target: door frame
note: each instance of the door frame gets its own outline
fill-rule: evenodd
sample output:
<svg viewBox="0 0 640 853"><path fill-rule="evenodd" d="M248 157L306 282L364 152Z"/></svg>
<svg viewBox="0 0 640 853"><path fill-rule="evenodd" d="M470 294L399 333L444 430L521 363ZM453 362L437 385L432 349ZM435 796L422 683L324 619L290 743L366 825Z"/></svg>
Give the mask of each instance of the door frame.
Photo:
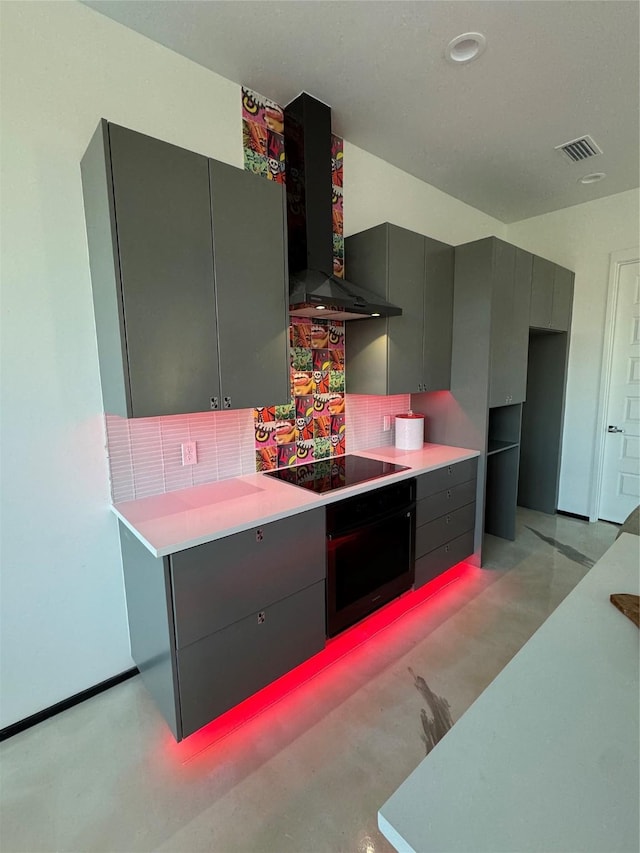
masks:
<svg viewBox="0 0 640 853"><path fill-rule="evenodd" d="M620 276L623 267L640 261L640 248L636 247L610 253L609 280L605 321L599 398L596 422L596 435L592 469L594 473L591 490L589 522L598 521L603 477L606 434L606 420L609 401L609 390L611 375L615 326Z"/></svg>

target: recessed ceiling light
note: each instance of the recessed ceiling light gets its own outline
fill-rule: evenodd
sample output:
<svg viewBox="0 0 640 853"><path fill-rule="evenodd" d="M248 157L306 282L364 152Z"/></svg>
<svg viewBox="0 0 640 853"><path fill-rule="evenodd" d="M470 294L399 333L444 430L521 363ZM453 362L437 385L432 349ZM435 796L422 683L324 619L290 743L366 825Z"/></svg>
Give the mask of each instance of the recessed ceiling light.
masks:
<svg viewBox="0 0 640 853"><path fill-rule="evenodd" d="M317 305L316 308L316 310L320 311L321 310L325 310L325 306L323 305Z"/></svg>
<svg viewBox="0 0 640 853"><path fill-rule="evenodd" d="M480 56L486 48L486 39L483 34L475 32L469 32L460 35L451 40L447 46L445 53L446 58L451 62L458 64L471 62Z"/></svg>
<svg viewBox="0 0 640 853"><path fill-rule="evenodd" d="M380 315L380 313L379 313L375 312L377 313L373 313L369 316L375 317L379 317Z"/></svg>
<svg viewBox="0 0 640 853"><path fill-rule="evenodd" d="M579 179L579 183L586 185L598 182L606 177L606 173L600 172L595 172L587 175Z"/></svg>

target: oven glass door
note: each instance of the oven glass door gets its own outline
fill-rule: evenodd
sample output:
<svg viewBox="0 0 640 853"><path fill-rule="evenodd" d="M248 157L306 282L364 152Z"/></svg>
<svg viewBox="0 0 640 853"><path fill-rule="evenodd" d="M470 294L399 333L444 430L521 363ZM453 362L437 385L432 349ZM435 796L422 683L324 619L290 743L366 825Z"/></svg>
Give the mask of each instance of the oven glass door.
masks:
<svg viewBox="0 0 640 853"><path fill-rule="evenodd" d="M327 624L329 636L333 636L410 588L414 579L414 535L415 509L407 509L345 533L328 539L327 592Z"/></svg>

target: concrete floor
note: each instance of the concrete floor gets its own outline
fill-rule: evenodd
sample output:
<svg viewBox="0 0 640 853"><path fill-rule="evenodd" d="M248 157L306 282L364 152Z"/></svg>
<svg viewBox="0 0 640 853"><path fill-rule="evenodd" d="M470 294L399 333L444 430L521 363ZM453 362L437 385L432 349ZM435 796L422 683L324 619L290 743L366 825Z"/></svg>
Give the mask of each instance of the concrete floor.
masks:
<svg viewBox="0 0 640 853"><path fill-rule="evenodd" d="M447 702L454 723L614 541L617 527L519 509L516 542L486 537L484 568L469 567L463 576L223 739L211 742L197 736L176 745L137 677L8 740L0 748L2 767L0 848L4 851L177 851L305 853L373 853L393 850L377 830L377 810L426 755L424 715L429 713L421 678L435 695Z"/></svg>

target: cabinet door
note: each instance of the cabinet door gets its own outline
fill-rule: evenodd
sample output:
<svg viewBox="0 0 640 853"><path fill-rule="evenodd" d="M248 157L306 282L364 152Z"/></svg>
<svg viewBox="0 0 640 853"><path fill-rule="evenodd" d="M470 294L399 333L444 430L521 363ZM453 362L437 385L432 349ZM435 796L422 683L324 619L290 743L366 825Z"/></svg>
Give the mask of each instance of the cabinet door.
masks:
<svg viewBox="0 0 640 853"><path fill-rule="evenodd" d="M183 736L187 736L323 649L325 644L325 582L321 581L296 594L254 613L222 630L178 651L177 655Z"/></svg>
<svg viewBox="0 0 640 853"><path fill-rule="evenodd" d="M510 402L512 377L510 360L513 349L513 314L515 255L515 247L494 239L493 278L491 296L490 367L489 384L489 407L505 405Z"/></svg>
<svg viewBox="0 0 640 853"><path fill-rule="evenodd" d="M145 417L209 410L211 397L219 396L219 380L207 158L115 125L109 125L113 186L127 354L131 417Z"/></svg>
<svg viewBox="0 0 640 853"><path fill-rule="evenodd" d="M387 363L388 359L387 334L389 319L381 318L348 323L345 333L345 358L349 368L345 375L346 389L348 393L383 395L388 393ZM389 223L384 223L345 239L345 277L356 284L361 284L384 298L388 299L388 275L387 252Z"/></svg>
<svg viewBox="0 0 640 853"><path fill-rule="evenodd" d="M551 324L555 268L554 263L534 255L533 261L531 293L530 317L529 326L539 328L549 328Z"/></svg>
<svg viewBox="0 0 640 853"><path fill-rule="evenodd" d="M527 372L529 337L529 326L533 255L520 249L516 249L513 291L513 304L510 339L511 349L508 362L510 403L522 403L526 398Z"/></svg>
<svg viewBox="0 0 640 853"><path fill-rule="evenodd" d="M323 507L312 510L176 553L171 556L171 570L175 615L176 644L181 648L297 591L326 577L325 511Z"/></svg>
<svg viewBox="0 0 640 853"><path fill-rule="evenodd" d="M388 276L389 300L402 308L402 316L388 318L388 394L411 393L421 390L423 379L424 288L425 274L425 255L424 236L390 224L388 239Z"/></svg>
<svg viewBox="0 0 640 853"><path fill-rule="evenodd" d="M572 304L573 298L573 290L574 274L570 271L557 265L555 267L551 324L552 329L560 331L568 331L570 326Z"/></svg>
<svg viewBox="0 0 640 853"><path fill-rule="evenodd" d="M454 248L425 237L425 279L424 310L423 378L424 390L446 390L450 389L453 313Z"/></svg>
<svg viewBox="0 0 640 853"><path fill-rule="evenodd" d="M284 186L225 164L210 160L211 202L218 317L218 336L222 393L221 408L249 408L262 405L288 402L290 397L288 354L288 286L285 256Z"/></svg>

